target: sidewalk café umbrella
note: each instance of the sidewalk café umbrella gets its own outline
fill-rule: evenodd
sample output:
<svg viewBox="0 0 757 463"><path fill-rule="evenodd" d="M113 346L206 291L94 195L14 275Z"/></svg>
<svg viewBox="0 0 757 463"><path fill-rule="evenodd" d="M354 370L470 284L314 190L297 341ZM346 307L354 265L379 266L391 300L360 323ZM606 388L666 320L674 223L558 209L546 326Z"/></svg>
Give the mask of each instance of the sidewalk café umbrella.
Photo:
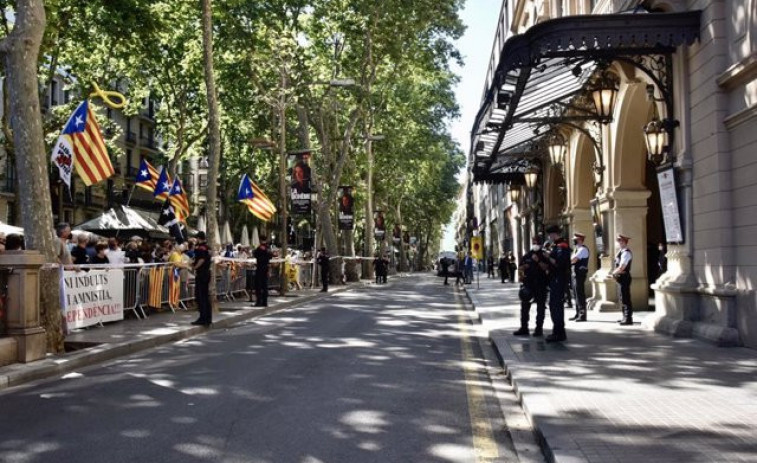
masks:
<svg viewBox="0 0 757 463"><path fill-rule="evenodd" d="M24 233L24 229L20 227L10 225L3 222L0 222L0 233L2 233L6 235L14 234L23 235Z"/></svg>
<svg viewBox="0 0 757 463"><path fill-rule="evenodd" d="M133 208L126 206L118 205L106 211L97 217L74 227L75 230L82 230L94 233L101 236L108 237L118 236L123 237L129 237L135 235L145 237L162 239L170 237L169 230L157 223L157 220L152 217L145 211L139 211Z"/></svg>
<svg viewBox="0 0 757 463"><path fill-rule="evenodd" d="M215 241L216 242L212 243L213 247L217 247L221 245L222 238L220 232L220 231L217 219L215 225Z"/></svg>
<svg viewBox="0 0 757 463"><path fill-rule="evenodd" d="M225 244L233 243L233 237L230 230L230 225L228 220L224 222L223 233L223 237L222 244L227 245Z"/></svg>
<svg viewBox="0 0 757 463"><path fill-rule="evenodd" d="M206 227L206 220L204 215L200 215L197 225L197 230L202 232L205 233L207 232Z"/></svg>
<svg viewBox="0 0 757 463"><path fill-rule="evenodd" d="M248 230L247 225L244 225L241 233L240 244L244 247L249 247L250 245L249 233Z"/></svg>
<svg viewBox="0 0 757 463"><path fill-rule="evenodd" d="M251 245L256 248L258 247L260 243L258 231L257 227L253 227L252 232Z"/></svg>

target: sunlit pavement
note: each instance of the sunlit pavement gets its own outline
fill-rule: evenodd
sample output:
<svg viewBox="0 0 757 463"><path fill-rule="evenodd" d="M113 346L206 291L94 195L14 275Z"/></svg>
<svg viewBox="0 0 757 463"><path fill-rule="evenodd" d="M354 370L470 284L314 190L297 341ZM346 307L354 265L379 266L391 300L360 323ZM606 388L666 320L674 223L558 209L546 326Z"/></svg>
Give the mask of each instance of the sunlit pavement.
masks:
<svg viewBox="0 0 757 463"><path fill-rule="evenodd" d="M615 322L619 313L589 313L587 323L566 322L568 342L561 344L546 344L542 338L514 337L511 332L519 327L518 286L484 278L477 284L465 286L483 325L496 346L520 395L524 408L546 443L547 451L559 462L718 462L757 461L757 357L755 350L743 348L718 348L693 339L676 339L647 331L637 322L633 327L620 327ZM545 333L550 333L551 323L547 314ZM647 314L640 313L634 317L638 322ZM574 310L565 309L569 318Z"/></svg>
<svg viewBox="0 0 757 463"><path fill-rule="evenodd" d="M445 462L515 461L513 450L481 366L480 351L472 328L451 287L440 287L440 280L427 276L411 276L386 285L339 293L289 310L240 323L229 329L214 329L203 335L126 357L101 366L71 372L59 379L8 389L0 393L0 461L6 462L169 462L178 461L271 462Z"/></svg>

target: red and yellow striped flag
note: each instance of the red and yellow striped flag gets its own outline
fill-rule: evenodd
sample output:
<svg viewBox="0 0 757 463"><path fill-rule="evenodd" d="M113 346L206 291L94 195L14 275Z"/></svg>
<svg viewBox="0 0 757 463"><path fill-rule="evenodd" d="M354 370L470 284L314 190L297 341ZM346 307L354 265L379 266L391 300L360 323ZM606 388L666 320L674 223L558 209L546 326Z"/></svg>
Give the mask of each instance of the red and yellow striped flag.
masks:
<svg viewBox="0 0 757 463"><path fill-rule="evenodd" d="M77 172L86 186L90 186L114 175L114 168L110 160L100 128L95 115L87 100L85 100L77 108L71 116L59 138L58 145L67 145L73 153L73 162Z"/></svg>
<svg viewBox="0 0 757 463"><path fill-rule="evenodd" d="M239 186L238 197L238 201L246 205L251 213L262 220L266 221L270 221L276 211L276 209L272 202L254 182L250 180L246 173L244 174Z"/></svg>
<svg viewBox="0 0 757 463"><path fill-rule="evenodd" d="M162 305L162 296L164 280L165 276L164 267L155 267L150 269L149 278L149 294L147 304L148 306L160 309Z"/></svg>
<svg viewBox="0 0 757 463"><path fill-rule="evenodd" d="M169 305L173 308L178 308L180 299L181 279L180 270L177 266L170 269L169 288Z"/></svg>
<svg viewBox="0 0 757 463"><path fill-rule="evenodd" d="M171 203L174 207L177 218L182 218L184 219L189 216L190 210L187 196L183 188L181 181L177 178L176 178L171 189L169 198Z"/></svg>

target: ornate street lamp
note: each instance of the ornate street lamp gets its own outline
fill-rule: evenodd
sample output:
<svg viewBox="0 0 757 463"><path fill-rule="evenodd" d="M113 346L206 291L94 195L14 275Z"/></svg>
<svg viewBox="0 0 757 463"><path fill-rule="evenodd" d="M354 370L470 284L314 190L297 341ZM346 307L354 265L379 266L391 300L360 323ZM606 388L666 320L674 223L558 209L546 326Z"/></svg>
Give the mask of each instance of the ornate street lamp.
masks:
<svg viewBox="0 0 757 463"><path fill-rule="evenodd" d="M667 132L665 129L665 124L656 117L653 120L646 124L643 128L648 154L648 159L652 162L659 165L665 160L667 147Z"/></svg>
<svg viewBox="0 0 757 463"><path fill-rule="evenodd" d="M567 150L565 138L559 133L555 133L548 141L547 147L552 165L555 166L562 165L564 161L566 152Z"/></svg>
<svg viewBox="0 0 757 463"><path fill-rule="evenodd" d="M530 170L524 174L527 187L531 190L533 190L536 185L538 174L537 170L531 169L533 170Z"/></svg>
<svg viewBox="0 0 757 463"><path fill-rule="evenodd" d="M518 203L521 195L521 191L519 186L511 185L509 190L509 194L511 203L516 204Z"/></svg>
<svg viewBox="0 0 757 463"><path fill-rule="evenodd" d="M591 89L592 98L594 102L597 113L603 123L607 123L611 121L614 111L618 93L618 87L615 81L610 77L609 73L603 73L600 77L594 84Z"/></svg>

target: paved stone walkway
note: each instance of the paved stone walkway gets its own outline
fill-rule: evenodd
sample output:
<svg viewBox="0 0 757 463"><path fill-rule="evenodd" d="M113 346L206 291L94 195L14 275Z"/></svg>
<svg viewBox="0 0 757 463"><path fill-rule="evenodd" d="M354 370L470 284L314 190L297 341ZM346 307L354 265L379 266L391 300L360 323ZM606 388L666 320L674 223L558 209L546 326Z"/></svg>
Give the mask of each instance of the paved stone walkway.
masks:
<svg viewBox="0 0 757 463"><path fill-rule="evenodd" d="M516 285L483 278L478 290L475 283L465 288L482 322L482 327L496 345L525 409L542 441L548 457L560 463L571 462L609 463L614 462L757 462L757 350L742 348L719 348L694 339L676 339L644 330L639 322L651 312L634 314L636 324L630 328L616 325L619 314L590 312L587 323L567 322L568 343L554 345L545 343L542 338L514 337L511 332L519 327L519 305ZM545 333L551 332L551 322L547 314ZM574 309L566 309L566 318L572 316Z"/></svg>

